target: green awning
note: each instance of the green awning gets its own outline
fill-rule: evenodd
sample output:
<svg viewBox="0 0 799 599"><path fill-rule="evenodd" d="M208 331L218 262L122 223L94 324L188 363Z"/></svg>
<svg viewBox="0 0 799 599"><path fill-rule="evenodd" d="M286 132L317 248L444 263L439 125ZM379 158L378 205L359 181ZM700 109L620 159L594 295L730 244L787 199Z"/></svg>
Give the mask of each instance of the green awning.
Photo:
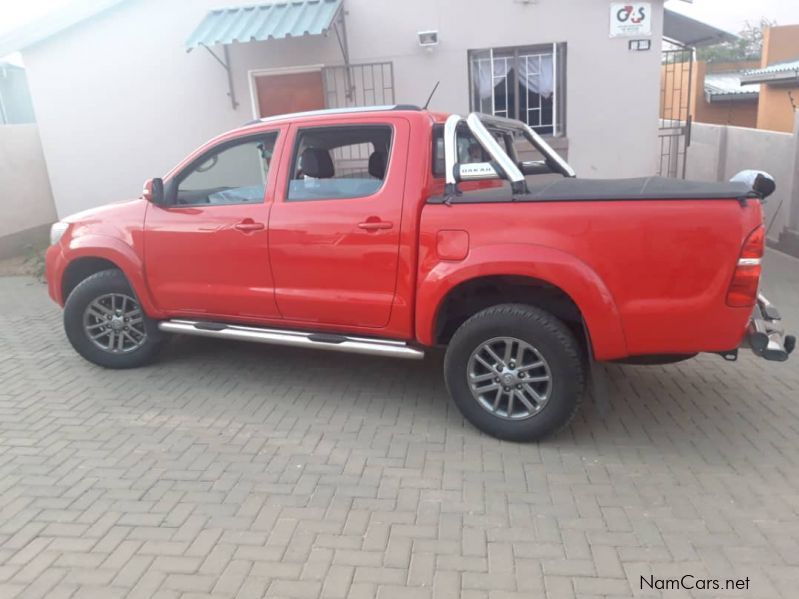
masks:
<svg viewBox="0 0 799 599"><path fill-rule="evenodd" d="M217 9L209 12L187 40L186 45L188 51L200 46L225 45L237 42L242 43L311 35L325 34L331 26L342 4L342 0L289 0L275 3Z"/></svg>

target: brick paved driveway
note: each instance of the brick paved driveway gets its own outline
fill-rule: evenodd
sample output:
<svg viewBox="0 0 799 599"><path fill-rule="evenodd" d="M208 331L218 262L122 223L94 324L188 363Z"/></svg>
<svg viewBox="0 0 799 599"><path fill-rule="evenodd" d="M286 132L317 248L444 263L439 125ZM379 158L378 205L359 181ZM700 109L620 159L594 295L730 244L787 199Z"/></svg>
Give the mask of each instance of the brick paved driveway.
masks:
<svg viewBox="0 0 799 599"><path fill-rule="evenodd" d="M696 597L798 597L799 591L799 361L777 366L746 355L735 365L710 355L673 367L608 367L611 408L605 417L587 404L569 430L542 445L513 445L478 434L448 402L440 377L440 356L415 363L185 338L175 340L157 365L136 371L110 372L91 366L71 351L60 328L60 314L41 285L29 279L0 279L0 598L46 598L419 597L597 597L660 596L659 592L640 591L640 576L750 577L749 592L693 592ZM799 261L770 253L766 286L796 330L799 326ZM689 592L668 591L663 597L687 597Z"/></svg>

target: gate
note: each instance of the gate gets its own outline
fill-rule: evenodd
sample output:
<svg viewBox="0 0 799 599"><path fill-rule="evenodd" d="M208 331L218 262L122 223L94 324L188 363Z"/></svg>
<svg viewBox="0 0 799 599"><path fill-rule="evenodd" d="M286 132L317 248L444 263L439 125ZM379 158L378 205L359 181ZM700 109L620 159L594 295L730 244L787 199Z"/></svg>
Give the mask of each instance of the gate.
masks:
<svg viewBox="0 0 799 599"><path fill-rule="evenodd" d="M691 108L692 86L692 74L694 55L694 48L681 46L673 49L664 50L662 54L659 142L660 143L659 174L664 177L685 178L687 162L687 152L690 145L692 119Z"/></svg>

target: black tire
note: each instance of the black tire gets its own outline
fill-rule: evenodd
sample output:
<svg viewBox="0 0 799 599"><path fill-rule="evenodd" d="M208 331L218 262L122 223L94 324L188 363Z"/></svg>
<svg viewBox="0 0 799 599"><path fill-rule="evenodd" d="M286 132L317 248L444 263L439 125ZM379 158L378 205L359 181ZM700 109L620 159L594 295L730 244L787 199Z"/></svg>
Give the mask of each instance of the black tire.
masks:
<svg viewBox="0 0 799 599"><path fill-rule="evenodd" d="M444 363L445 380L451 397L465 418L481 431L500 439L521 442L536 441L553 434L565 427L574 416L585 393L586 367L582 349L572 333L561 321L546 311L531 306L516 304L504 304L488 308L471 317L457 329L448 346ZM534 352L546 363L544 374L550 377L548 382L535 384L546 385L547 399L539 404L538 411L525 410L529 415L523 415L516 419L508 419L484 406L472 393L469 376L470 361L473 353L485 343L498 338L512 338L529 344ZM490 385L505 385L499 375L491 381L485 381ZM486 367L484 376L493 371ZM519 399L514 395L514 401L518 405Z"/></svg>
<svg viewBox="0 0 799 599"><path fill-rule="evenodd" d="M157 326L157 322L151 319L141 310L138 299L121 270L111 269L93 274L78 284L67 298L63 315L65 332L74 349L85 359L100 366L117 369L135 368L151 362L157 354L162 344L163 336ZM104 350L90 338L84 323L85 314L94 300L111 294L130 298L126 307L131 310L130 300L135 301L135 306L139 308L142 321L140 326L146 334L138 347L134 346L122 352L116 353L111 350ZM125 343L132 345L126 338ZM137 334L136 339L142 339Z"/></svg>

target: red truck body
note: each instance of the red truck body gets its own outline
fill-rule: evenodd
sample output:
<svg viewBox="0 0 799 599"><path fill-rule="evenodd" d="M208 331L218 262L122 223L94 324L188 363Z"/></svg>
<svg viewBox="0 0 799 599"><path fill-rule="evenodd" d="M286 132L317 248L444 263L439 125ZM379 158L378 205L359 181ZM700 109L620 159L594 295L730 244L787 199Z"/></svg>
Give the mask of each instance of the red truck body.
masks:
<svg viewBox="0 0 799 599"><path fill-rule="evenodd" d="M83 279L106 268L120 269L147 317L153 320L188 319L403 341L414 347L446 345L454 328L471 315L454 308L453 298L460 298L475 310L491 304L485 297L521 289L547 290L543 296L564 301L573 312L562 317L582 324L592 359L611 360L650 355L678 355L735 351L745 336L756 300L733 307L728 297L746 241L762 227L761 203L756 197L602 200L472 202L429 201L444 194L445 181L434 173L436 134L448 116L414 108L298 115L263 120L222 135L197 150L164 177L165 185L215 147L261 134L276 134L262 201L227 205L160 205L142 198L90 210L65 219L63 236L47 252L47 276L51 298L62 305ZM299 132L343 126L390 126L392 140L381 188L368 196L330 201L287 201ZM468 181L460 184L461 192L500 193L501 181Z"/></svg>

